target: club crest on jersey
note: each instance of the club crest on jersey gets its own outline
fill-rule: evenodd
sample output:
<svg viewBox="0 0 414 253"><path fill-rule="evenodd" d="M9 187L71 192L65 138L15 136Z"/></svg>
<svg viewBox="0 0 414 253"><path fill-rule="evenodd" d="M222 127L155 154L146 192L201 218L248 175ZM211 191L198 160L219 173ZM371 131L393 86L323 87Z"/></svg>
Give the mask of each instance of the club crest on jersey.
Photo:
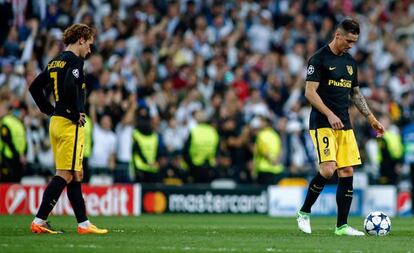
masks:
<svg viewBox="0 0 414 253"><path fill-rule="evenodd" d="M329 156L330 154L330 149L324 149L324 154L325 156Z"/></svg>
<svg viewBox="0 0 414 253"><path fill-rule="evenodd" d="M78 69L74 69L72 72L73 75L77 78L79 78L79 70Z"/></svg>
<svg viewBox="0 0 414 253"><path fill-rule="evenodd" d="M309 65L308 70L307 68L307 73L308 75L312 75L314 73L314 69L315 70L313 65Z"/></svg>
<svg viewBox="0 0 414 253"><path fill-rule="evenodd" d="M351 65L346 65L347 70L350 76L351 74L351 77L353 73L353 69Z"/></svg>

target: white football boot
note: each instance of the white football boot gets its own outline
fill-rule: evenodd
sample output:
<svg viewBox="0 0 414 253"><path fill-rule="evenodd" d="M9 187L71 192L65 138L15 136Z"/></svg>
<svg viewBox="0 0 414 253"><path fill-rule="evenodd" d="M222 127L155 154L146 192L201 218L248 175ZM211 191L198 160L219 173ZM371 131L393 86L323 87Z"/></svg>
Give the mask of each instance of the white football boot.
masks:
<svg viewBox="0 0 414 253"><path fill-rule="evenodd" d="M346 224L340 227L335 229L335 235L339 235L356 236L362 236L366 235L362 232L357 230Z"/></svg>
<svg viewBox="0 0 414 253"><path fill-rule="evenodd" d="M299 229L303 232L307 234L311 234L310 216L309 214L302 212L299 211L297 214L297 222Z"/></svg>

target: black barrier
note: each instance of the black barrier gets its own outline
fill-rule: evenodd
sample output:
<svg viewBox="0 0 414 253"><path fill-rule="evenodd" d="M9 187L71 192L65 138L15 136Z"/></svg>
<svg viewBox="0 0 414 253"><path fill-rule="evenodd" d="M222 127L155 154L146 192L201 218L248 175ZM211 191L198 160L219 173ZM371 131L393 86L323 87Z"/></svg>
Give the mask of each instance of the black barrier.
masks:
<svg viewBox="0 0 414 253"><path fill-rule="evenodd" d="M268 214L268 196L266 187L254 186L239 186L232 189L221 189L213 188L208 185L163 186L146 185L142 185L142 213L221 213L256 214Z"/></svg>

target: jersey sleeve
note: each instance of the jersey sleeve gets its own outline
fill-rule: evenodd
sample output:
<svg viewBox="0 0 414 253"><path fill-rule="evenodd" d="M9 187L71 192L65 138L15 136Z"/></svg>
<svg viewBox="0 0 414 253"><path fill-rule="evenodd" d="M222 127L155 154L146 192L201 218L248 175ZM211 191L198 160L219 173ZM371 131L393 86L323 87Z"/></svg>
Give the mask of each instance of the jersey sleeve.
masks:
<svg viewBox="0 0 414 253"><path fill-rule="evenodd" d="M311 57L308 63L307 74L306 81L309 81L320 82L321 78L322 66L322 62L319 56L320 55L315 55Z"/></svg>
<svg viewBox="0 0 414 253"><path fill-rule="evenodd" d="M359 86L358 77L358 72L357 65L355 62L354 67L354 73L352 83L352 87L357 87Z"/></svg>
<svg viewBox="0 0 414 253"><path fill-rule="evenodd" d="M64 94L73 101L69 101L69 102L72 106L71 105L71 110L67 110L68 116L71 120L75 122L79 120L79 113L81 112L79 106L79 102L80 98L79 89L81 81L79 80L82 78L81 73L80 65L78 61L74 61L67 69L64 81Z"/></svg>
<svg viewBox="0 0 414 253"><path fill-rule="evenodd" d="M44 92L44 89L49 85L50 81L49 74L45 71L44 71L36 77L32 83L29 88L29 91L38 107L39 107L40 111L50 116L54 113L55 109L46 96Z"/></svg>
<svg viewBox="0 0 414 253"><path fill-rule="evenodd" d="M79 68L80 76L78 84L79 89L79 93L78 108L79 112L85 112L86 94L86 86L83 68L84 67L84 63L83 61L79 64Z"/></svg>

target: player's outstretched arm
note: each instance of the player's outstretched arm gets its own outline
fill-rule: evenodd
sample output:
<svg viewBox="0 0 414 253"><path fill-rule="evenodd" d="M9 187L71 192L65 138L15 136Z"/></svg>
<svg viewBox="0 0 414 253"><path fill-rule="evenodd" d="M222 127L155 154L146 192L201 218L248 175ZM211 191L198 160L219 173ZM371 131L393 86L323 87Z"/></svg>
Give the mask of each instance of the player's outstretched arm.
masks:
<svg viewBox="0 0 414 253"><path fill-rule="evenodd" d="M46 114L50 116L54 113L55 109L53 105L49 102L48 98L44 95L44 91L45 87L49 84L49 78L47 72L43 72L37 76L32 83L29 88L29 90L35 102L39 108L41 112Z"/></svg>
<svg viewBox="0 0 414 253"><path fill-rule="evenodd" d="M368 106L365 98L362 94L358 86L353 88L353 92L352 99L355 105L362 115L363 114L368 120L368 121L373 129L377 132L377 137L381 137L384 133L384 128L382 124L377 120L370 110Z"/></svg>

